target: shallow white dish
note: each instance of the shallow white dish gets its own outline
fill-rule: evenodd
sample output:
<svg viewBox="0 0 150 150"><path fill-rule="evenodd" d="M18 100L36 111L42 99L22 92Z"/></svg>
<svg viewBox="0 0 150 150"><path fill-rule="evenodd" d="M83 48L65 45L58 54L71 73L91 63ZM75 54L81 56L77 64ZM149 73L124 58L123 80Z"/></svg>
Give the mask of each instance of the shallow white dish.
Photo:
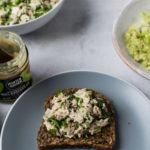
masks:
<svg viewBox="0 0 150 150"><path fill-rule="evenodd" d="M36 85L31 88L21 96L14 105L8 114L4 123L1 134L1 145L0 143L1 150L38 150L36 141L37 133L41 123L42 117L44 113L43 104L46 98L54 92L55 92L59 89L72 88L78 87L79 88L86 88L93 89L101 93L107 97L113 105L116 112L117 128L118 138L115 150L150 150L150 141L149 143L150 135L150 101L137 89L131 85L119 79L104 74L93 72L87 72L79 71L77 72L72 72L64 73L57 75L51 77L43 81Z"/></svg>
<svg viewBox="0 0 150 150"><path fill-rule="evenodd" d="M138 18L140 13L144 11L145 12L149 11L150 9L150 0L131 0L125 7L121 13L120 14L115 23L114 22L112 37L114 46L116 50L116 51L123 61L133 70L139 74L145 77L146 78L150 79L150 72L149 72L141 65L135 61L133 59L128 53L126 48L125 37L125 33L131 25L135 23L136 22Z"/></svg>
<svg viewBox="0 0 150 150"><path fill-rule="evenodd" d="M13 31L21 35L24 34L30 33L30 32L34 31L43 26L51 20L59 11L63 4L64 0L60 0L54 7L54 8L45 14L43 15L38 18L34 19L22 24L11 25L7 26L0 26L0 30L8 30Z"/></svg>

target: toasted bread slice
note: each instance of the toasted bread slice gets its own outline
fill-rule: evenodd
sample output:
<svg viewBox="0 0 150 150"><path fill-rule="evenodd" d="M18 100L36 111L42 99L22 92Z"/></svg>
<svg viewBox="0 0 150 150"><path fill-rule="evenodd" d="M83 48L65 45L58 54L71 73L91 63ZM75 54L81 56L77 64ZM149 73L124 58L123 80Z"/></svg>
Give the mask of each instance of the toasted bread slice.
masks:
<svg viewBox="0 0 150 150"><path fill-rule="evenodd" d="M116 140L115 125L114 109L113 108L109 101L108 101L106 97L95 91L93 91L93 95L98 98L102 98L105 102L109 112L111 112L111 116L109 120L109 125L105 126L107 127L102 128L101 132L95 135L93 135L83 138L76 138L58 137L54 136L48 132L42 120L42 123L38 132L37 141L38 146L40 150L50 150L54 148L95 148L103 150L111 150L114 148ZM55 93L46 99L46 100L44 104L44 109L46 112L47 108L51 108L50 103L51 99L57 94ZM69 89L62 90L63 93L67 95L75 92L80 89L76 88L71 88Z"/></svg>

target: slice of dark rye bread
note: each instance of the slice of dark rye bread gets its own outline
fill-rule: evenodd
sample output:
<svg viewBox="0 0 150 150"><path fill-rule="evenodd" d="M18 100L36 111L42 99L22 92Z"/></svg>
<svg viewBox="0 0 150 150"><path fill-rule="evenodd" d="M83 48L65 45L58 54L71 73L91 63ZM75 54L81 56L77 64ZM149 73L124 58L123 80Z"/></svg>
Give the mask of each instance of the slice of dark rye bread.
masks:
<svg viewBox="0 0 150 150"><path fill-rule="evenodd" d="M109 121L110 122L107 126L102 128L101 132L96 135L92 135L84 138L74 138L58 137L54 136L48 132L45 126L42 121L40 128L38 132L37 140L38 148L41 150L50 150L54 148L94 148L102 150L111 150L114 148L116 140L115 125L115 117L114 110L112 106L106 97L95 91L93 91L93 96L98 97L104 99L105 102L109 112L111 112L111 117ZM48 97L44 103L44 111L51 107L50 104L51 99L57 94L55 93ZM71 89L66 89L62 90L63 93L67 95L70 94L72 94L78 90L80 89L78 88L69 88Z"/></svg>

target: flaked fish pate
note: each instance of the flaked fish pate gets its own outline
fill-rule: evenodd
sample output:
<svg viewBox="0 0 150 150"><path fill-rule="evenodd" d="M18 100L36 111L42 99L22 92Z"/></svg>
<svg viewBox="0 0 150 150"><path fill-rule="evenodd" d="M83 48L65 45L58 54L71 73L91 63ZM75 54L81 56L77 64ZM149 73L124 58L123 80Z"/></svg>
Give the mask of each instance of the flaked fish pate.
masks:
<svg viewBox="0 0 150 150"><path fill-rule="evenodd" d="M43 117L44 121L44 124L49 132L54 135L60 137L64 136L65 137L71 138L76 137L87 137L87 136L96 134L101 131L101 129L109 124L109 120L111 116L111 113L109 112L105 102L102 98L94 97L93 98L92 91L93 90L83 89L78 89L75 93L68 95L66 95L60 91L56 94L50 102L51 108L47 108L47 109Z"/></svg>

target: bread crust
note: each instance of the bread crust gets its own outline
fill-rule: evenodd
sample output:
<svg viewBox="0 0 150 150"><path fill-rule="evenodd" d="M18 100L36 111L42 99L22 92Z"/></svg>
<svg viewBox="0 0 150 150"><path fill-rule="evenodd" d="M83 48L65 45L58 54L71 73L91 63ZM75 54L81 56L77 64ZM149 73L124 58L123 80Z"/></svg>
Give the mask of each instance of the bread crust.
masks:
<svg viewBox="0 0 150 150"><path fill-rule="evenodd" d="M85 138L71 138L61 137L56 137L50 134L47 130L44 124L43 123L43 119L40 128L38 132L37 141L38 148L41 150L50 150L54 148L94 148L104 150L111 150L114 148L116 140L115 125L115 112L112 106L107 98L101 94L96 91L93 90L93 96L98 97L104 99L105 102L109 112L111 112L111 116L109 120L109 125L103 128L102 128L101 132L96 135L92 136L92 135ZM44 111L46 111L46 109L51 107L50 104L50 100L57 94L55 93L48 97L44 103ZM67 89L61 90L63 93L67 95L75 92L81 88L71 88Z"/></svg>

